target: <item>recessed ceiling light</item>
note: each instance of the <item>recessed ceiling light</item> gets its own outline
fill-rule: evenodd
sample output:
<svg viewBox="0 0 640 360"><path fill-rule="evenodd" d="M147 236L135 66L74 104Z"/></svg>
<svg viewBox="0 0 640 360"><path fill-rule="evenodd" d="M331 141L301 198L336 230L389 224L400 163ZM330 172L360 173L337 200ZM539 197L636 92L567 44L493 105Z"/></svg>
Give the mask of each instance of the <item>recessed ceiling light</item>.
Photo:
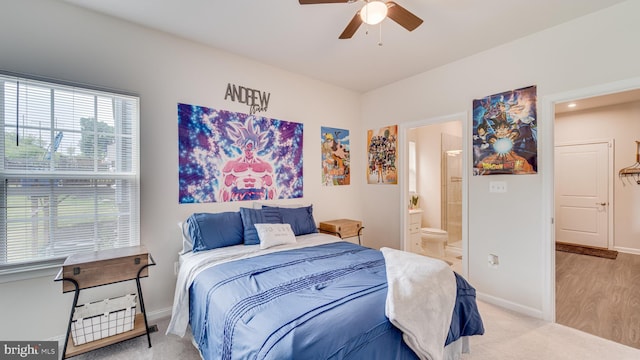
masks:
<svg viewBox="0 0 640 360"><path fill-rule="evenodd" d="M570 108L574 108L578 105L575 103L569 103L568 106Z"/></svg>

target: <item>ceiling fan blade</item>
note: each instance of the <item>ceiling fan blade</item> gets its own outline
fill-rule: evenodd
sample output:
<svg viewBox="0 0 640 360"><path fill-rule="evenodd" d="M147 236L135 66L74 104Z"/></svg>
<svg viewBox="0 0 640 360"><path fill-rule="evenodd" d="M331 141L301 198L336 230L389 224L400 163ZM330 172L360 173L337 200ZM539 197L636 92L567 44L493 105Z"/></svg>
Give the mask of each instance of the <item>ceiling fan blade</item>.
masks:
<svg viewBox="0 0 640 360"><path fill-rule="evenodd" d="M362 20L360 16L360 12L358 11L346 27L342 33L339 37L339 39L350 39L355 33L359 27L362 23Z"/></svg>
<svg viewBox="0 0 640 360"><path fill-rule="evenodd" d="M392 1L386 3L388 8L388 12L387 17L388 17L409 31L412 31L422 24L424 21L409 11Z"/></svg>
<svg viewBox="0 0 640 360"><path fill-rule="evenodd" d="M334 3L344 3L353 2L353 0L299 0L299 2L301 5L310 4L315 4Z"/></svg>

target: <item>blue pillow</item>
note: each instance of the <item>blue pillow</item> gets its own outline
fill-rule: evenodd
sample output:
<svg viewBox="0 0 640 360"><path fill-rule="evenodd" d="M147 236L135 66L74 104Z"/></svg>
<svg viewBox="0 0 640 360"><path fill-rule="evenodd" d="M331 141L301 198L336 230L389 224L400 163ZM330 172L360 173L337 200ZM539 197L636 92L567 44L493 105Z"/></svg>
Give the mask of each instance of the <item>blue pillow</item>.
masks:
<svg viewBox="0 0 640 360"><path fill-rule="evenodd" d="M193 213L187 220L189 236L193 243L193 252L195 252L229 246L243 244L243 228L241 216L238 212L224 212L222 213Z"/></svg>
<svg viewBox="0 0 640 360"><path fill-rule="evenodd" d="M278 209L279 212L282 219L282 223L286 223L290 224L293 231L296 236L318 232L315 221L313 217L313 212L312 205L306 207L291 208L262 206L262 209Z"/></svg>
<svg viewBox="0 0 640 360"><path fill-rule="evenodd" d="M257 231L254 224L263 223L282 223L282 219L277 208L264 208L260 209L240 208L240 213L242 221L244 236L244 245L252 245L259 244L260 242Z"/></svg>

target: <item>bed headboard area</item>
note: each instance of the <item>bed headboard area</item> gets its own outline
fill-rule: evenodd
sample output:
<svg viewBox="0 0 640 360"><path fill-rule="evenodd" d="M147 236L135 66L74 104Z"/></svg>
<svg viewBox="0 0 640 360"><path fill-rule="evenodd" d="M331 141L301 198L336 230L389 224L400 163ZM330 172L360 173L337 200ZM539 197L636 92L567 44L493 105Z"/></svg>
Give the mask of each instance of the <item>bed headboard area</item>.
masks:
<svg viewBox="0 0 640 360"><path fill-rule="evenodd" d="M261 205L260 208L248 208L242 207L237 211L214 213L193 213L185 221L178 224L181 230L183 246L181 253L196 252L237 245L258 245L262 248L288 243L295 242L295 236L303 235L318 232L313 215L313 205L304 206L287 207Z"/></svg>

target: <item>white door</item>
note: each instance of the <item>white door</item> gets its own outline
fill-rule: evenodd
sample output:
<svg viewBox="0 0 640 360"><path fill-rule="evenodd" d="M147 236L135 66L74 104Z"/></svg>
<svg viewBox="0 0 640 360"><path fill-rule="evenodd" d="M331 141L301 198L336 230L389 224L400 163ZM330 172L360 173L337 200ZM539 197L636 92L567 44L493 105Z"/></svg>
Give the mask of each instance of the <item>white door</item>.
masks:
<svg viewBox="0 0 640 360"><path fill-rule="evenodd" d="M555 151L555 238L557 242L561 242L593 247L608 248L609 219L608 212L610 207L608 203L609 175L609 143L605 142L598 143L556 146Z"/></svg>

